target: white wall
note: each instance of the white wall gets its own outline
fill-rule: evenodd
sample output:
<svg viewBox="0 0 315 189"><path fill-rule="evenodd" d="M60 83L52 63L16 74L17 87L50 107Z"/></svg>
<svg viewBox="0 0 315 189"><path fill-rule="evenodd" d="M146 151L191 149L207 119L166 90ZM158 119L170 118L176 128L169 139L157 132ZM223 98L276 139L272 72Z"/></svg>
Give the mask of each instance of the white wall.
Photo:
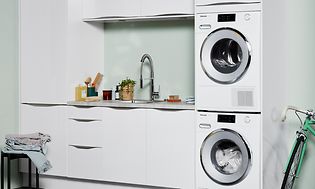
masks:
<svg viewBox="0 0 315 189"><path fill-rule="evenodd" d="M315 2L310 0L293 1L281 0L274 1L270 0L263 0L264 7L263 11L264 15L264 35L263 42L265 46L264 53L269 55L264 57L263 67L268 67L269 72L264 75L264 98L268 97L270 104L264 103L265 110L276 110L271 112L270 117L265 116L264 135L264 188L278 188L283 179L283 174L288 156L295 138L295 131L299 129L299 122L294 113L290 112L287 117L287 121L283 124L278 125L280 115L282 110L282 106L292 105L306 109L311 108L315 108L314 88L312 83L314 79L315 62L313 56L315 48L314 41L315 43L315 23L313 19L315 15L313 9ZM312 188L315 163L311 160L315 157L315 142L314 137L311 137L306 156L300 177L296 180L295 189L303 189ZM273 183L274 179L278 183Z"/></svg>
<svg viewBox="0 0 315 189"><path fill-rule="evenodd" d="M0 0L0 16L1 20L0 27L0 79L1 83L0 102L0 146L3 147L4 145L4 136L9 133L16 133L18 130L18 81L19 77L18 72L18 0ZM17 166L12 167L12 181L13 187L20 183L20 179L17 173Z"/></svg>
<svg viewBox="0 0 315 189"><path fill-rule="evenodd" d="M161 98L163 99L173 94L179 94L182 99L189 96L194 96L194 39L193 20L184 20L179 21L156 21L119 23L105 24L105 50L104 54L105 58L104 87L110 89L128 76L130 78L136 80L135 98L142 98L149 99L149 89L148 80L145 81L145 89L139 89L140 67L140 60L143 54L147 53L151 55L153 60L155 76L155 85L157 91L159 84L161 89ZM147 65L144 70L144 78L149 78L149 70Z"/></svg>

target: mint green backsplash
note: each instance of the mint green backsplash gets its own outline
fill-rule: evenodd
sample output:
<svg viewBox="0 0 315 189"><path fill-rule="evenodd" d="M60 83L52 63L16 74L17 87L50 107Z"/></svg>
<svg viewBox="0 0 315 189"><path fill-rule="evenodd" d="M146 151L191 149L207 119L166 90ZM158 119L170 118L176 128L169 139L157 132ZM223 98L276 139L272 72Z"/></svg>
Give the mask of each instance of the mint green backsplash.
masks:
<svg viewBox="0 0 315 189"><path fill-rule="evenodd" d="M178 94L183 99L189 96L194 96L194 24L193 20L178 20L176 21L155 21L133 22L122 22L105 24L105 54L104 87L110 89L126 77L136 80L135 98L145 99L149 99L149 80L144 80L144 89L140 89L139 85L140 71L140 60L143 54L148 52L152 57L154 66L155 82L155 88L157 91L160 85L161 99L168 98L168 95ZM149 78L149 71L148 64L145 65L143 73L144 78Z"/></svg>
<svg viewBox="0 0 315 189"><path fill-rule="evenodd" d="M19 102L18 97L19 92L18 90L19 86L18 81L19 80L18 63L18 0L0 0L0 16L1 20L0 27L0 78L1 82L0 103L0 146L3 147L4 145L4 136L9 133L14 133L18 132L18 122L19 118L18 103ZM19 185L20 181L19 177L17 174L17 165L12 168L12 178L11 182L13 186Z"/></svg>

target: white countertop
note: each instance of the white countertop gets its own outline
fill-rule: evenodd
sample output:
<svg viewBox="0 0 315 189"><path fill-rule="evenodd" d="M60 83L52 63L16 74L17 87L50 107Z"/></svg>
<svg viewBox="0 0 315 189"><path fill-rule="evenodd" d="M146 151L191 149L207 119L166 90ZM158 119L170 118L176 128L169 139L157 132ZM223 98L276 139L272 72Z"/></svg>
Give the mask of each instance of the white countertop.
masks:
<svg viewBox="0 0 315 189"><path fill-rule="evenodd" d="M68 105L73 106L78 106L97 107L104 107L123 108L138 108L157 109L165 109L184 110L194 110L195 106L192 104L188 104L184 102L171 103L169 102L163 102L143 103L131 103L130 101L110 100L100 100L102 101L92 102L70 101L66 104Z"/></svg>

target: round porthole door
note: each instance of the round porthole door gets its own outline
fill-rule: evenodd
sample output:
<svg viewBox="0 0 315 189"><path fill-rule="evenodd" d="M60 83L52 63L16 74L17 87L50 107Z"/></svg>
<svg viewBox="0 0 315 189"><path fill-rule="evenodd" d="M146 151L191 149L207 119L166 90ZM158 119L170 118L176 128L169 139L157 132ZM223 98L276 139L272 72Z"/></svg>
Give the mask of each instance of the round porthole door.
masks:
<svg viewBox="0 0 315 189"><path fill-rule="evenodd" d="M236 82L241 79L246 72L250 64L251 58L251 50L250 45L246 38L238 31L234 29L230 28L222 28L217 30L216 30L207 36L202 45L200 55L200 59L201 65L205 73L209 78L218 83L223 84L231 84Z"/></svg>
<svg viewBox="0 0 315 189"><path fill-rule="evenodd" d="M240 182L246 177L251 166L251 154L247 144L241 136L241 135L234 131L227 129L220 129L210 133L204 141L201 148L200 153L200 158L202 166L204 170L208 177L217 183L224 185L232 185Z"/></svg>

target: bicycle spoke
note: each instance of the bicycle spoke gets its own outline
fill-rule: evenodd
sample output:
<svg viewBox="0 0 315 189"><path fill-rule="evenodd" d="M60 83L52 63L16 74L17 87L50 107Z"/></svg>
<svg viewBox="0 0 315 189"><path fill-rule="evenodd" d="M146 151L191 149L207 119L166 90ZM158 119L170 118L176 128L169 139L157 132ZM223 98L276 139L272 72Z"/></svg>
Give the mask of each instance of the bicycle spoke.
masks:
<svg viewBox="0 0 315 189"><path fill-rule="evenodd" d="M281 188L284 189L292 189L296 176L299 164L302 151L304 143L304 139L303 138L299 138L294 149L290 159L290 162L288 166L286 171L284 180Z"/></svg>
<svg viewBox="0 0 315 189"><path fill-rule="evenodd" d="M294 181L296 177L296 174L298 167L300 159L300 157L302 149L302 142L299 146L293 161L290 171L289 176L286 187L287 188L291 189L293 186Z"/></svg>

